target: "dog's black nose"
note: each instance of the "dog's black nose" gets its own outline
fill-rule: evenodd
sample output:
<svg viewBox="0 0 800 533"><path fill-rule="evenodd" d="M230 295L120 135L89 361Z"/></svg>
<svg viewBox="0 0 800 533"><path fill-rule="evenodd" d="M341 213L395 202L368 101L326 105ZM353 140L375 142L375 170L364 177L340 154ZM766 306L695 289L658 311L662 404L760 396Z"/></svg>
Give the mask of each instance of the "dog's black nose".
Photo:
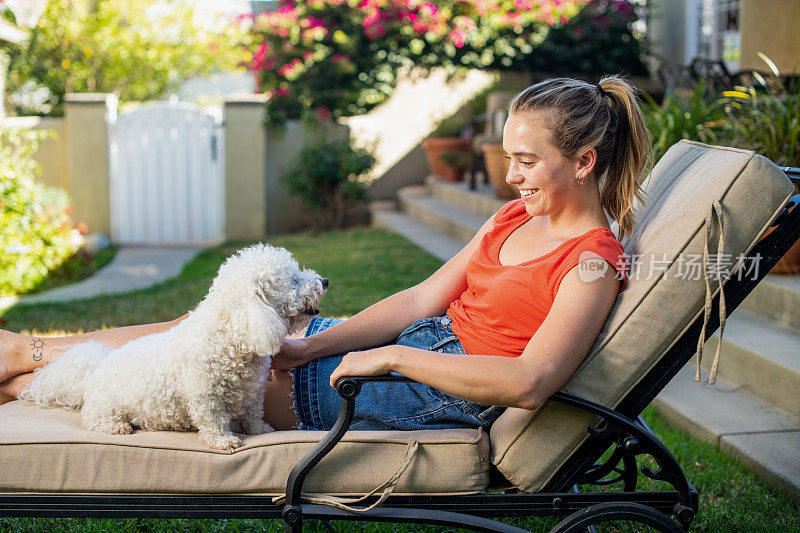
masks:
<svg viewBox="0 0 800 533"><path fill-rule="evenodd" d="M327 278L321 278L321 283L323 287L323 289L327 289L329 285L329 282Z"/></svg>

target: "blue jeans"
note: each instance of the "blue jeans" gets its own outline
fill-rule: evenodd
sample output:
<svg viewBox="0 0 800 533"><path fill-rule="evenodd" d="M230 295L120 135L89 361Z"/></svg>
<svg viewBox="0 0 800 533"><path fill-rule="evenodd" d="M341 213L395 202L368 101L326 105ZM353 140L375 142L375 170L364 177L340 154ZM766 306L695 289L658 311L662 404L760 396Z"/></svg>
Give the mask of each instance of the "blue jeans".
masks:
<svg viewBox="0 0 800 533"><path fill-rule="evenodd" d="M503 407L484 405L456 397L433 387L421 383L372 382L364 384L356 400L355 413L350 430L405 430L489 427L502 413ZM294 389L295 401L301 429L312 430L329 430L337 419L341 406L342 399L329 383L329 377L340 362L343 354L314 360L294 370ZM446 317L419 319L400 334L395 344L420 348L426 350L455 354L465 354L462 345L450 328L450 318ZM342 321L334 319L315 318L308 327L306 336L317 333Z"/></svg>

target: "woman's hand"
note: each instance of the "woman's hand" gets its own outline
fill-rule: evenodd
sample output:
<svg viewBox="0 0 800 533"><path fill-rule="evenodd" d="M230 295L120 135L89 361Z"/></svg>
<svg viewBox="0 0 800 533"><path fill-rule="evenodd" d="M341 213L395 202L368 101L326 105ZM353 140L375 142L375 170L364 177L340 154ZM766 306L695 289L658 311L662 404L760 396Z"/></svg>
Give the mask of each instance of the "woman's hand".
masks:
<svg viewBox="0 0 800 533"><path fill-rule="evenodd" d="M330 383L331 387L336 388L336 384L339 379L349 376L368 376L383 375L392 371L392 365L389 363L392 352L401 348L395 345L391 345L367 350L352 352L345 355L340 363L330 376Z"/></svg>
<svg viewBox="0 0 800 533"><path fill-rule="evenodd" d="M308 361L307 352L308 347L305 338L301 339L285 339L278 352L272 358L272 370L286 370L300 366Z"/></svg>

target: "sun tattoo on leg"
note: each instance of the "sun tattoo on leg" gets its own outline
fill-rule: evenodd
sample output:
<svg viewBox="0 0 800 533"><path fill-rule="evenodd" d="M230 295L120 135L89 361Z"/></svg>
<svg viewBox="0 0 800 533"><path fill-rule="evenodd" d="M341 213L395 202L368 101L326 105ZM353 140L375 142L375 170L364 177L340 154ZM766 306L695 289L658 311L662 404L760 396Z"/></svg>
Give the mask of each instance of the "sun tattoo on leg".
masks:
<svg viewBox="0 0 800 533"><path fill-rule="evenodd" d="M42 359L44 351L45 341L43 338L34 338L32 344L33 356L33 360L38 362Z"/></svg>

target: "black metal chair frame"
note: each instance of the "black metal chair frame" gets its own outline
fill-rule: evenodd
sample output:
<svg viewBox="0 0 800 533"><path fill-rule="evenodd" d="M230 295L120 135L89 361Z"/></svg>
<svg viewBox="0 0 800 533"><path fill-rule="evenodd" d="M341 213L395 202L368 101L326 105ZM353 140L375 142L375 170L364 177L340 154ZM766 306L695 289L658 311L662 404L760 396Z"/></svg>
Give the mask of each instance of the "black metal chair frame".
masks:
<svg viewBox="0 0 800 533"><path fill-rule="evenodd" d="M129 495L103 494L0 494L0 517L52 517L241 518L284 519L287 532L301 532L304 519L405 522L447 525L480 531L520 532L525 530L494 520L499 517L555 516L564 517L550 533L582 531L595 524L615 520L628 520L648 525L660 531L677 532L688 530L699 510L698 494L674 457L642 420L639 414L694 355L703 320L699 316L655 366L623 399L614 410L583 399L561 393L554 394L549 400L564 403L596 415L599 421L587 428L588 438L561 468L541 492L527 493L507 487L498 471L492 471L499 483L483 494L452 496L391 496L380 506L365 512L356 512L302 501L302 487L307 474L341 439L352 421L356 398L363 383L370 381L408 380L404 376L351 377L340 380L337 389L342 399L342 407L335 425L293 469L287 481L286 498L283 505L274 504L271 497L252 495L175 495L153 494ZM731 277L724 286L727 313L733 311L800 236L800 193L791 197L773 224L774 230L756 244L748 257L759 262L759 270L751 277ZM639 475L665 482L674 489L654 492L637 491ZM577 492L578 485L610 486L622 484L618 492ZM800 168L784 168L795 184L800 184ZM655 471L639 463L648 455L659 465ZM711 318L706 339L719 327L719 319ZM713 301L712 317L718 317L719 295ZM599 462L607 450L612 450L607 459Z"/></svg>

